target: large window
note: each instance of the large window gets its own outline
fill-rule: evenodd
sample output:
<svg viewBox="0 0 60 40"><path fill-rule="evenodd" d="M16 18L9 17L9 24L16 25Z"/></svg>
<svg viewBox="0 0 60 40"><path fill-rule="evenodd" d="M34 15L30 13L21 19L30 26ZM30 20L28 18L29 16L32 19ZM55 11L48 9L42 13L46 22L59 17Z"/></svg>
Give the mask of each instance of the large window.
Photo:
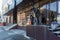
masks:
<svg viewBox="0 0 60 40"><path fill-rule="evenodd" d="M60 0L58 3L58 13L60 13Z"/></svg>
<svg viewBox="0 0 60 40"><path fill-rule="evenodd" d="M41 13L43 14L41 18L42 20L44 15L46 16L44 17L46 20L47 21L43 20L47 23L45 24L49 24L50 22L50 24L55 21L57 22L57 18L58 10L58 6L57 1L52 3L51 2L47 4L40 8L41 9L45 10Z"/></svg>
<svg viewBox="0 0 60 40"><path fill-rule="evenodd" d="M58 1L58 12L57 21L60 25L60 1Z"/></svg>

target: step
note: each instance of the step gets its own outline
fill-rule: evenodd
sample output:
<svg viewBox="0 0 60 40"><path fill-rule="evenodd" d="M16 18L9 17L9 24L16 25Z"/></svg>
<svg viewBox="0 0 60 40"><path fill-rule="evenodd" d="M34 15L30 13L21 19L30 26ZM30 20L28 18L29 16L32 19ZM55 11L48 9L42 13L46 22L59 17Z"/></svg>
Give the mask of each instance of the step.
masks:
<svg viewBox="0 0 60 40"><path fill-rule="evenodd" d="M52 29L51 28L48 30L53 31L59 31L60 29L60 28Z"/></svg>
<svg viewBox="0 0 60 40"><path fill-rule="evenodd" d="M57 36L60 37L60 35Z"/></svg>
<svg viewBox="0 0 60 40"><path fill-rule="evenodd" d="M56 31L52 33L55 33L53 34L60 35L60 31Z"/></svg>
<svg viewBox="0 0 60 40"><path fill-rule="evenodd" d="M55 29L60 29L60 27L59 27Z"/></svg>

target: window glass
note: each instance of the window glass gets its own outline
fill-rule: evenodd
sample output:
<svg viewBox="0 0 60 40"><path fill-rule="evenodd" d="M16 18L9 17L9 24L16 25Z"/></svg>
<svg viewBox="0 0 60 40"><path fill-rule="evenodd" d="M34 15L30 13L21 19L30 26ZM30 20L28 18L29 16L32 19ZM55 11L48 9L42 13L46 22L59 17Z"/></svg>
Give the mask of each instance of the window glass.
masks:
<svg viewBox="0 0 60 40"><path fill-rule="evenodd" d="M52 11L56 11L56 6L57 8L56 3L57 2L52 2L54 3L50 3L50 10Z"/></svg>
<svg viewBox="0 0 60 40"><path fill-rule="evenodd" d="M51 23L55 21L56 23L57 19L57 14L56 16L57 12L57 2L52 2L54 3L50 3L45 5L40 8L42 12L43 15L41 16L41 20L43 16L45 16L46 22L46 23L50 24L48 23ZM43 10L42 11L42 9L43 9Z"/></svg>
<svg viewBox="0 0 60 40"><path fill-rule="evenodd" d="M60 0L58 3L58 13L60 13Z"/></svg>

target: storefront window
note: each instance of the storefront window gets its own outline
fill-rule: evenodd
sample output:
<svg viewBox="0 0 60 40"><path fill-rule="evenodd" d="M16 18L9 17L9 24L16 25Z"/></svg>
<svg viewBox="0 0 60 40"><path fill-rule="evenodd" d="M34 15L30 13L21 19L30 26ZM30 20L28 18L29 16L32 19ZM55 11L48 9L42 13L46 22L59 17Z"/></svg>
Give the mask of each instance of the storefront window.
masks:
<svg viewBox="0 0 60 40"><path fill-rule="evenodd" d="M50 4L50 9L51 11L55 11L55 13L57 9L55 8L57 7L56 4L58 3L55 2L51 3Z"/></svg>
<svg viewBox="0 0 60 40"><path fill-rule="evenodd" d="M60 1L58 1L58 13L57 17L57 21L60 25Z"/></svg>
<svg viewBox="0 0 60 40"><path fill-rule="evenodd" d="M41 20L44 15L46 20L45 22L47 23L45 24L49 24L50 22L50 24L55 21L57 21L57 15L58 11L57 13L58 8L56 7L58 7L57 4L58 6L57 2L58 1L51 3L47 4L40 8L41 9L42 7L43 11L42 14L43 14L41 18Z"/></svg>
<svg viewBox="0 0 60 40"><path fill-rule="evenodd" d="M58 1L58 12L60 15L60 1Z"/></svg>

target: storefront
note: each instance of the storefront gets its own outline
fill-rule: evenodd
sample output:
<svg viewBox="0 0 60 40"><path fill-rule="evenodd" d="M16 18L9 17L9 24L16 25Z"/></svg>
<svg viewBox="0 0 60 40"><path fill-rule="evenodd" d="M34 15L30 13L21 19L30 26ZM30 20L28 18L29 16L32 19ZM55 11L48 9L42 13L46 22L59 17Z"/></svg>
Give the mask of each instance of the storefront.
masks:
<svg viewBox="0 0 60 40"><path fill-rule="evenodd" d="M57 22L58 10L58 1L51 3L51 0L50 3L46 4L41 7L40 8L40 13L41 23L44 24L50 24L55 21Z"/></svg>
<svg viewBox="0 0 60 40"><path fill-rule="evenodd" d="M36 22L36 25L38 24L38 25L41 25L42 24L42 25L50 24L51 22L56 21L57 22L57 14L58 14L58 1L53 2L53 1L48 1L48 2L46 1L46 2L41 2L41 3L40 2L38 2L32 6L31 6L31 9L29 9L27 4L27 8L24 8L24 9L20 10L20 7L23 8L23 7L21 7L21 4L20 7L19 6L17 6L19 8L17 9L17 22L19 25L27 25L27 24L30 24L28 22L31 21L30 17L32 15L34 17L35 20L34 20L34 24ZM12 23L13 22L13 15L9 17L9 19L10 20L9 23ZM13 12L10 13L13 14ZM22 11L21 13L20 11ZM41 4L41 3L43 3ZM23 4L22 5L23 6ZM36 8L34 9L34 8ZM28 10L26 11L26 10ZM24 1L23 1L24 2ZM49 3L48 2L49 2ZM33 4L33 3L32 3ZM48 4L47 4L48 3ZM30 6L29 6L30 7ZM13 11L13 10L12 10ZM9 13L9 12L8 12ZM35 25L35 24L34 25Z"/></svg>

